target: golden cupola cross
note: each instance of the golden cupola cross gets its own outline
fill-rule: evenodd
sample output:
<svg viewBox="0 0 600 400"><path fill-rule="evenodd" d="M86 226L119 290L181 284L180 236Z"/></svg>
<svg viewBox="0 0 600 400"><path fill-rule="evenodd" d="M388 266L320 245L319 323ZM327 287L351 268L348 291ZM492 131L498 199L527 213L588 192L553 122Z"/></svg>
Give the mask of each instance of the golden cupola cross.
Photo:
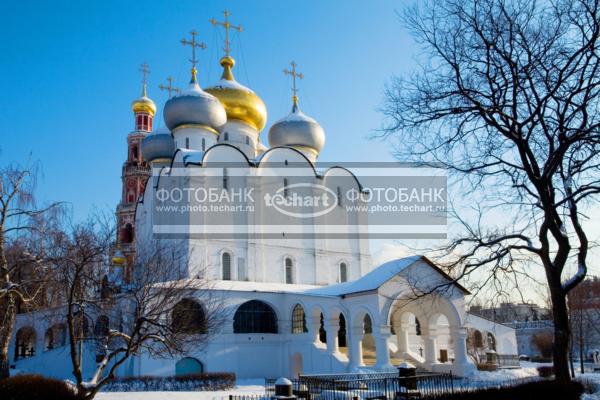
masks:
<svg viewBox="0 0 600 400"><path fill-rule="evenodd" d="M189 60L192 64L192 82L196 82L196 75L197 71L196 64L197 66L196 52L196 48L205 49L207 45L203 42L200 42L196 40L197 31L190 31L191 39L192 40L188 40L184 38L180 40L183 46L190 46L192 49L192 58Z"/></svg>
<svg viewBox="0 0 600 400"><path fill-rule="evenodd" d="M147 89L146 91L147 83L147 79L149 72L150 74L149 66L145 61L142 65L141 63L139 70L142 74L142 83L143 85L142 96L146 96L147 94Z"/></svg>
<svg viewBox="0 0 600 400"><path fill-rule="evenodd" d="M159 84L159 89L164 91L168 91L169 97L170 99L172 96L173 91L174 93L178 94L182 91L178 88L173 86L173 78L170 76L166 78L168 85Z"/></svg>
<svg viewBox="0 0 600 400"><path fill-rule="evenodd" d="M292 78L292 85L293 101L295 106L297 106L298 102L298 94L297 96L298 91L296 83L296 79L303 79L304 77L303 73L297 72L297 68L296 70L297 64L293 61L289 64L291 65L291 69L290 70L284 69L283 71L285 75L290 75Z"/></svg>
<svg viewBox="0 0 600 400"><path fill-rule="evenodd" d="M224 49L226 57L229 57L231 52L230 43L229 33L230 29L238 30L237 31L242 33L242 26L240 25L236 26L231 24L229 21L229 17L231 14L226 10L223 12L224 16L224 21L218 21L213 18L208 21L214 26L221 25L225 30L225 45Z"/></svg>

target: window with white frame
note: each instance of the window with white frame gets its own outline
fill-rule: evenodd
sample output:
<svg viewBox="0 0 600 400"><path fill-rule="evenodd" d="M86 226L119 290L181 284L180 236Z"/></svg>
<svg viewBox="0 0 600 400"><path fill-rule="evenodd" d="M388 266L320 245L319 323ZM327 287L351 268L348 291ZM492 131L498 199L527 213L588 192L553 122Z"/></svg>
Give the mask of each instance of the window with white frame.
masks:
<svg viewBox="0 0 600 400"><path fill-rule="evenodd" d="M287 257L285 259L285 283L290 284L294 283L293 282L293 262L291 258Z"/></svg>
<svg viewBox="0 0 600 400"><path fill-rule="evenodd" d="M230 253L224 251L221 257L222 267L222 279L225 280L230 280L232 279L231 272L231 257Z"/></svg>
<svg viewBox="0 0 600 400"><path fill-rule="evenodd" d="M347 282L348 278L347 271L347 265L345 262L341 262L339 265L339 281L342 282Z"/></svg>

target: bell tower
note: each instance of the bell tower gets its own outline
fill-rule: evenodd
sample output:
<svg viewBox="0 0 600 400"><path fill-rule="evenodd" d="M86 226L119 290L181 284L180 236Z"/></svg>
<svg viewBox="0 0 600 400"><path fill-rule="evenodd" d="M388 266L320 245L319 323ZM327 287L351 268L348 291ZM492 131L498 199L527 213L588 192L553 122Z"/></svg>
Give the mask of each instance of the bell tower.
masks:
<svg viewBox="0 0 600 400"><path fill-rule="evenodd" d="M147 76L149 72L148 66L145 62L140 68L143 77L142 81L143 87L141 96L132 102L132 110L134 114L134 128L127 136L127 157L122 168L122 196L116 212L117 216L117 248L122 251L125 259L124 265L123 278L126 283L130 281L131 275L131 268L135 255L135 214L137 201L144 191L146 182L151 174L150 165L142 158L141 149L141 142L152 130L153 120L156 110L156 105L147 95Z"/></svg>

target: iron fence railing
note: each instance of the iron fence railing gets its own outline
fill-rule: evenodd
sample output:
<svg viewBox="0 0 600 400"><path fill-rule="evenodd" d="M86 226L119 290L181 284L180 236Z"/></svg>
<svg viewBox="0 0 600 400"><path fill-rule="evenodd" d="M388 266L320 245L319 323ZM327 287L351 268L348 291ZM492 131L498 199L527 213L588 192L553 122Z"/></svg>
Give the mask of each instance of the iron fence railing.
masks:
<svg viewBox="0 0 600 400"><path fill-rule="evenodd" d="M311 400L397 400L418 398L423 399L434 399L449 394L461 392L469 392L485 389L510 387L538 380L538 377L507 380L493 380L475 381L471 379L457 377L450 374L420 373L414 376L407 376L401 377L396 373L375 373L371 374L304 375L292 380L293 394L300 399ZM275 393L275 379L265 379L265 396L271 398ZM235 398L229 400L261 400L258 395L253 398Z"/></svg>

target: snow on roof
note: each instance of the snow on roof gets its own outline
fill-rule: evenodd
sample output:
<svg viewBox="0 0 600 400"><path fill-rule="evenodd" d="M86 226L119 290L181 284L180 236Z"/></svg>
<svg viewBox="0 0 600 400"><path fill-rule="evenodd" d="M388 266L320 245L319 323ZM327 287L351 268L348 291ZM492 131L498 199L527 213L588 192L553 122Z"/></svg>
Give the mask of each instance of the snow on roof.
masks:
<svg viewBox="0 0 600 400"><path fill-rule="evenodd" d="M353 293L363 292L375 290L383 284L412 264L421 259L419 255L393 260L385 263L381 265L357 280L318 288L308 291L307 294L311 294L337 296Z"/></svg>
<svg viewBox="0 0 600 400"><path fill-rule="evenodd" d="M194 281L198 281L199 285L204 289L247 292L282 293L288 293L309 295L313 296L336 297L347 294L363 292L375 290L390 279L414 263L422 258L422 256L412 256L387 262L376 268L362 277L354 281L325 286L280 283L274 282L260 282L220 280L210 281L208 284L195 279L189 280L181 280L181 285L192 288ZM173 283L164 282L155 285L157 286L168 285Z"/></svg>
<svg viewBox="0 0 600 400"><path fill-rule="evenodd" d="M215 86L210 89L229 89L246 91L250 93L254 93L252 90L237 82L237 81L225 79L221 79Z"/></svg>
<svg viewBox="0 0 600 400"><path fill-rule="evenodd" d="M273 282L261 282L239 281L227 281L219 280L217 281L212 281L209 285L212 289L219 290L244 291L257 292L284 293L304 293L321 286L310 285L292 284Z"/></svg>

